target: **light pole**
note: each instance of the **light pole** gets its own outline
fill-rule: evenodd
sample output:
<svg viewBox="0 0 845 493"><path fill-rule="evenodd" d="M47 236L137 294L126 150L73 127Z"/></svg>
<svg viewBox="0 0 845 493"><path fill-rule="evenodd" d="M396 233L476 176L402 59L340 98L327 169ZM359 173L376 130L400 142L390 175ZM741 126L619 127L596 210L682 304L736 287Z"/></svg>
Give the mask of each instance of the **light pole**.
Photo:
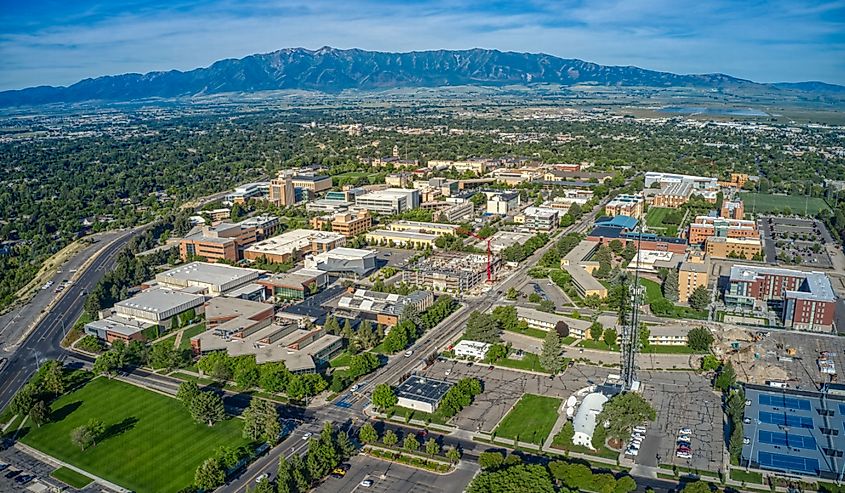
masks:
<svg viewBox="0 0 845 493"><path fill-rule="evenodd" d="M39 353L33 348L29 348L33 353L33 354L35 361L37 370L40 370L40 362L38 356Z"/></svg>

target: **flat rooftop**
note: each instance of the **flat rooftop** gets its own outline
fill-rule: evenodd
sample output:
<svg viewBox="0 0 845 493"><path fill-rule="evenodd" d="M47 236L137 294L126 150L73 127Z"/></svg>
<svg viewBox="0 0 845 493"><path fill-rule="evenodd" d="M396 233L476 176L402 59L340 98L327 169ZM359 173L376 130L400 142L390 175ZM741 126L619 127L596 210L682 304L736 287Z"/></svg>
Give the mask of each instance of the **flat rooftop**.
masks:
<svg viewBox="0 0 845 493"><path fill-rule="evenodd" d="M377 255L377 251L369 249L359 249L343 247L339 247L314 256L314 258L318 260L323 259L327 259L358 260Z"/></svg>
<svg viewBox="0 0 845 493"><path fill-rule="evenodd" d="M115 306L141 310L158 313L174 309L186 304L192 304L196 306L202 305L205 299L202 295L189 294L185 292L159 288L143 291L128 299L116 303Z"/></svg>
<svg viewBox="0 0 845 493"><path fill-rule="evenodd" d="M263 271L252 269L229 266L221 263L192 262L158 274L154 277L158 282L168 284L175 284L183 286L190 282L194 282L221 286L233 282L241 281L246 282L258 278Z"/></svg>
<svg viewBox="0 0 845 493"><path fill-rule="evenodd" d="M731 267L729 278L731 282L752 282L760 276L767 275L789 277L797 277L805 279L800 290L786 292L795 297L823 301L835 301L836 297L829 278L825 273L814 271L809 272L771 267L744 265L735 265Z"/></svg>
<svg viewBox="0 0 845 493"><path fill-rule="evenodd" d="M430 404L434 406L438 403L453 385L451 382L413 375L397 387L395 395L398 397Z"/></svg>
<svg viewBox="0 0 845 493"><path fill-rule="evenodd" d="M328 243L345 240L344 236L337 233L306 229L300 229L296 230L292 230L256 243L247 248L248 251L260 253L287 254L304 249L314 243Z"/></svg>
<svg viewBox="0 0 845 493"><path fill-rule="evenodd" d="M380 229L367 233L370 235L375 235L390 238L394 238L413 241L434 241L441 235L424 233L413 231L397 231Z"/></svg>
<svg viewBox="0 0 845 493"><path fill-rule="evenodd" d="M149 322L143 322L135 319L124 317L118 314L114 314L106 318L90 322L84 326L99 330L105 330L109 332L117 333L128 337L156 324Z"/></svg>

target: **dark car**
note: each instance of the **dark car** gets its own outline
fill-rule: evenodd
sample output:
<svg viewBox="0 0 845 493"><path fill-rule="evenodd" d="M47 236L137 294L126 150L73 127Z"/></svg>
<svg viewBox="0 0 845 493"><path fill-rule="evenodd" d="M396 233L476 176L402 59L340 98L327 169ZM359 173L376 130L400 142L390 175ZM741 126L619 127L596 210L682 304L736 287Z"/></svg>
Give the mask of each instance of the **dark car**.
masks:
<svg viewBox="0 0 845 493"><path fill-rule="evenodd" d="M20 484L24 484L30 481L35 477L31 475L19 475L15 480L16 482Z"/></svg>
<svg viewBox="0 0 845 493"><path fill-rule="evenodd" d="M21 471L19 470L9 470L5 475L6 478L12 478L19 474L20 474Z"/></svg>
<svg viewBox="0 0 845 493"><path fill-rule="evenodd" d="M9 466L9 464L7 463L0 463L0 471L2 471L8 468Z"/></svg>

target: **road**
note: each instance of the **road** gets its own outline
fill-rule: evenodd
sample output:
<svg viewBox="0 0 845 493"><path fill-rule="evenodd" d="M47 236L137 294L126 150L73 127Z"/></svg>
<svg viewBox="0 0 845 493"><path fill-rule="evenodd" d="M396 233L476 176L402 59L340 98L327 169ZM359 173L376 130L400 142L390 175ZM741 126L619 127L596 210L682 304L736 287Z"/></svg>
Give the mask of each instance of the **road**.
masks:
<svg viewBox="0 0 845 493"><path fill-rule="evenodd" d="M354 396L343 394L324 406L306 410L304 414L305 421L294 434L251 465L243 474L219 490L224 493L246 492L248 487L254 486L255 478L265 473L274 478L280 457L303 451L301 435L306 432L317 433L326 421L339 425L350 423L361 423L367 419L364 410L370 402L368 397L375 386L381 383L396 383L405 375L410 373L422 364L420 360L443 349L463 332L473 311L484 312L500 301L504 293L512 287L517 288L528 280L527 271L538 264L545 252L554 247L558 237L573 232L583 232L592 225L598 211L602 210L609 198L607 198L591 212L582 216L578 222L565 229L553 240L536 251L505 279L481 296L464 299L461 307L414 343L410 348L414 355L406 358L402 352L389 358L387 364L368 377ZM467 459L477 458L478 444L468 439L448 438L463 449ZM334 404L344 399L350 407L339 407ZM480 450L488 448L485 444Z"/></svg>
<svg viewBox="0 0 845 493"><path fill-rule="evenodd" d="M102 242L97 243L102 250L85 271L79 275L77 281L65 290L62 297L18 346L7 346L2 354L9 361L0 371L0 409L4 408L42 362L51 359L65 360L66 353L59 345L66 332L82 313L84 302L83 292L89 292L104 275L113 267L116 255L132 237L142 231L144 226L116 234L105 246ZM22 317L11 322L17 324L29 323L27 319Z"/></svg>

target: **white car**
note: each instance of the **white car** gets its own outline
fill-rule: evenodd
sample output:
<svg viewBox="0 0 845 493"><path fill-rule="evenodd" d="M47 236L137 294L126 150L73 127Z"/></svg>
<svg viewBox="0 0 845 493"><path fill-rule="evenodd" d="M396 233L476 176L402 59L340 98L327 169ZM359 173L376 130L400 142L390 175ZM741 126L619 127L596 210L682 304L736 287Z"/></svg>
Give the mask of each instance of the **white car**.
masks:
<svg viewBox="0 0 845 493"><path fill-rule="evenodd" d="M448 376L451 374L451 369L446 369L445 371L445 375Z"/></svg>
<svg viewBox="0 0 845 493"><path fill-rule="evenodd" d="M625 452L626 455L637 456L638 454L638 449L627 448Z"/></svg>
<svg viewBox="0 0 845 493"><path fill-rule="evenodd" d="M256 477L255 482L258 483L259 483L264 480L269 478L269 474L268 473L264 473Z"/></svg>
<svg viewBox="0 0 845 493"><path fill-rule="evenodd" d="M313 433L311 432L305 432L303 436L303 440L307 440L311 438L313 435Z"/></svg>
<svg viewBox="0 0 845 493"><path fill-rule="evenodd" d="M361 481L360 485L364 487L369 487L373 485L373 481L369 479L365 479Z"/></svg>
<svg viewBox="0 0 845 493"><path fill-rule="evenodd" d="M681 441L688 442L691 440L691 436L689 435L679 435L677 439L677 441Z"/></svg>
<svg viewBox="0 0 845 493"><path fill-rule="evenodd" d="M638 433L643 433L643 435L646 431L646 428L642 426L636 426L638 427L634 427L632 431Z"/></svg>
<svg viewBox="0 0 845 493"><path fill-rule="evenodd" d="M360 388L360 384L354 384L350 389L351 392L355 392Z"/></svg>
<svg viewBox="0 0 845 493"><path fill-rule="evenodd" d="M742 443L746 445L749 444L750 444L751 441L750 438L746 437L744 437Z"/></svg>
<svg viewBox="0 0 845 493"><path fill-rule="evenodd" d="M412 356L414 351L409 349L410 350L405 351L404 355L406 356L404 357L408 357Z"/></svg>
<svg viewBox="0 0 845 493"><path fill-rule="evenodd" d="M679 435L688 435L692 434L692 430L688 428L684 427L679 430Z"/></svg>
<svg viewBox="0 0 845 493"><path fill-rule="evenodd" d="M677 452L676 455L678 458L687 459L691 459L692 457L692 455L688 453L684 452Z"/></svg>

